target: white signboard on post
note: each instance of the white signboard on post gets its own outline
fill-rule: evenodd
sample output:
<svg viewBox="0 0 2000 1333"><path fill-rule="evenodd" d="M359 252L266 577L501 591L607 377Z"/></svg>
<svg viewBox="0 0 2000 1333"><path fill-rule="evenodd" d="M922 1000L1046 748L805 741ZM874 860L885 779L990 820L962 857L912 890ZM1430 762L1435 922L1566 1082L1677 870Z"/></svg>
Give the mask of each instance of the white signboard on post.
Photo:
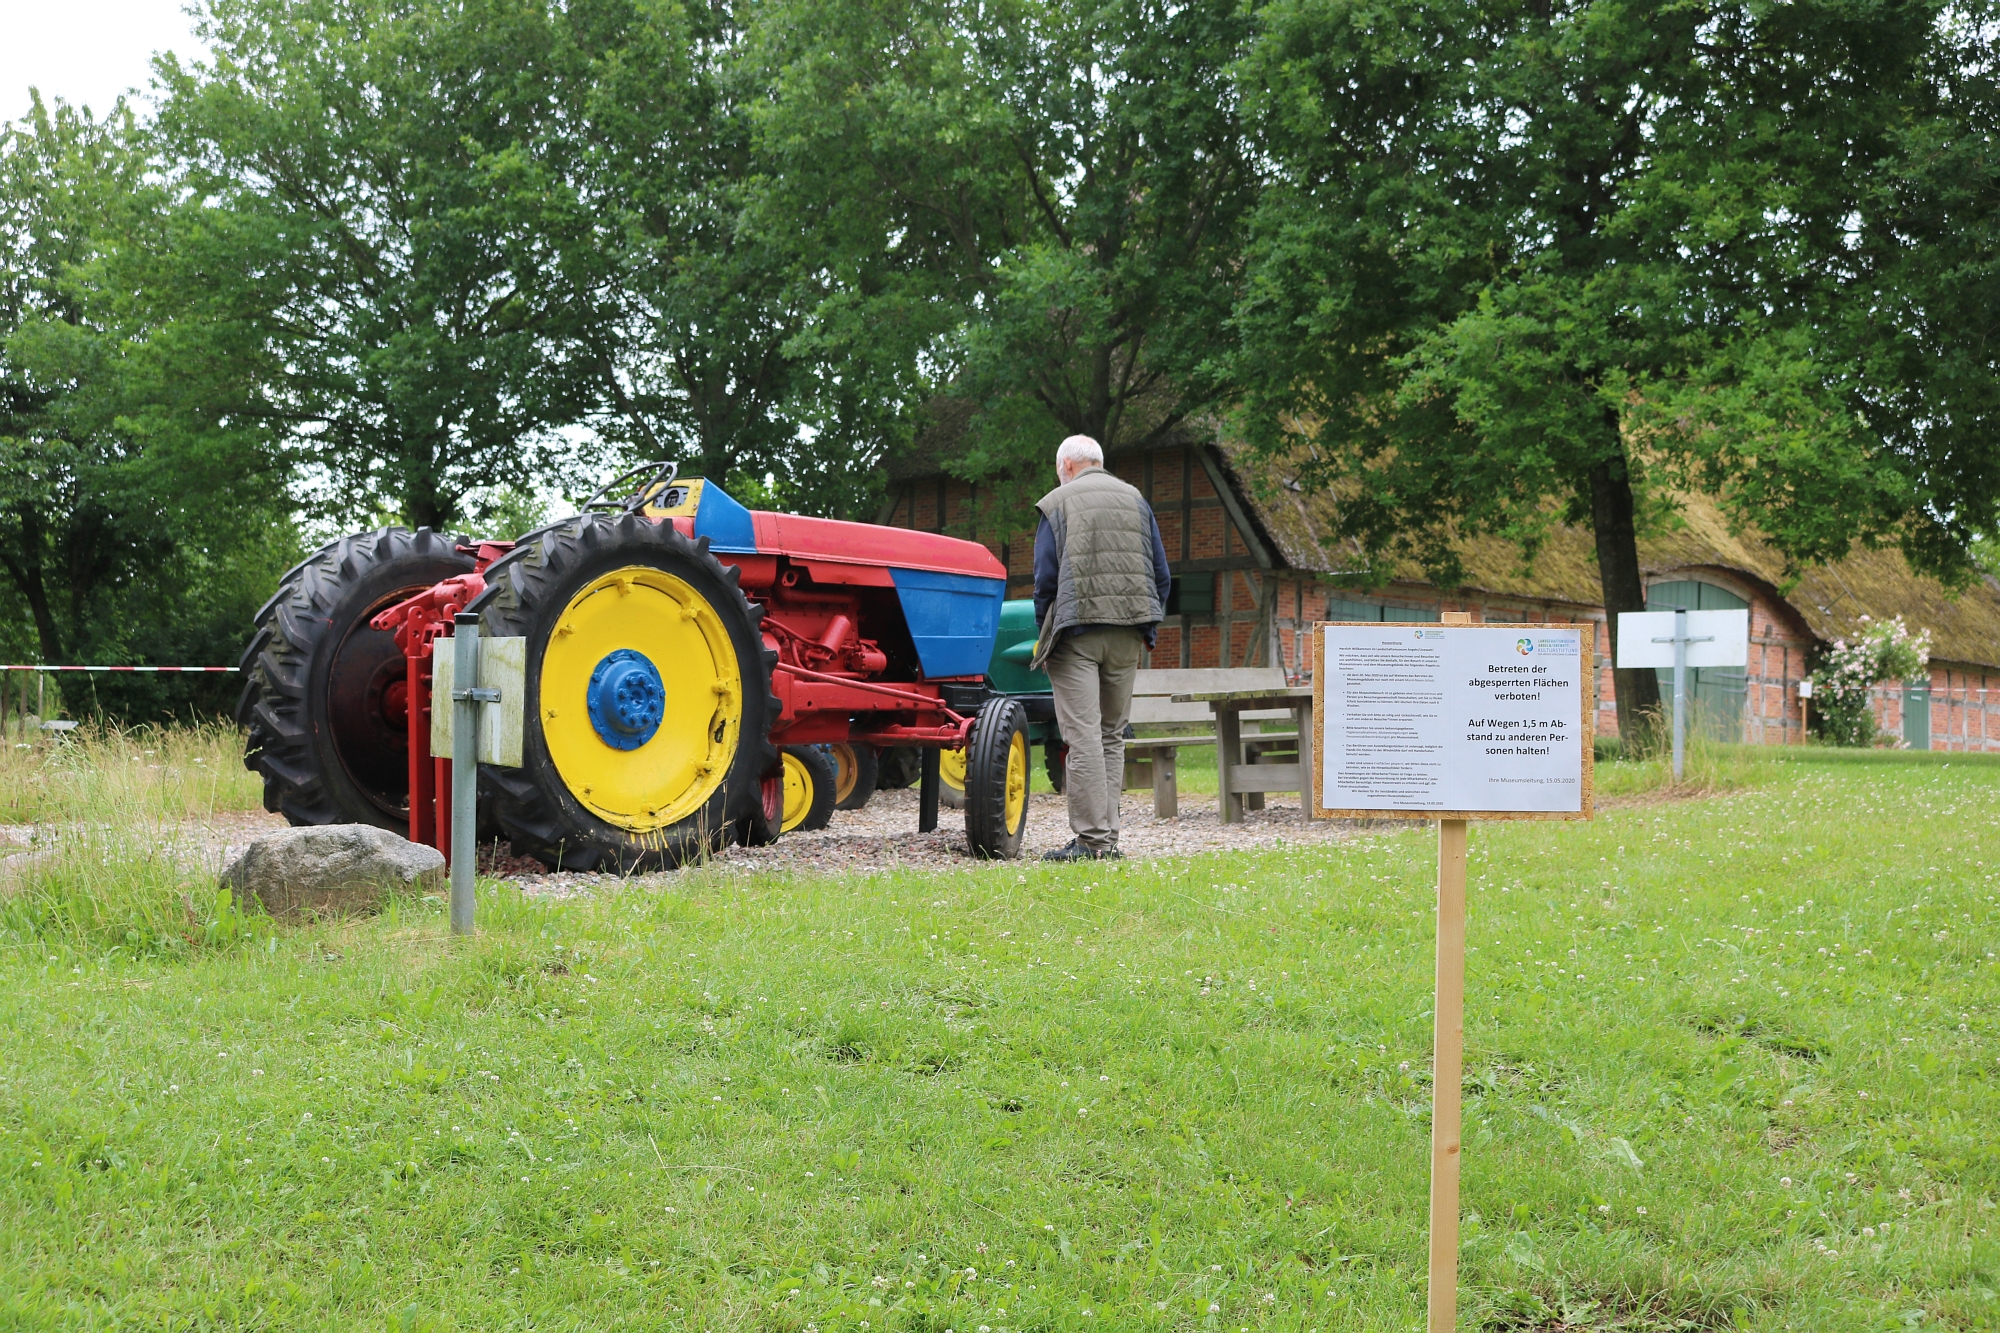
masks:
<svg viewBox="0 0 2000 1333"><path fill-rule="evenodd" d="M1746 609L1686 611L1686 666L1691 668L1743 666L1748 664L1749 617ZM1676 611L1619 613L1615 664L1619 668L1671 668L1675 666Z"/></svg>
<svg viewBox="0 0 2000 1333"><path fill-rule="evenodd" d="M1327 817L1400 813L1440 819L1591 817L1594 625L1421 625L1323 624L1316 646L1315 717L1321 760L1316 804Z"/></svg>
<svg viewBox="0 0 2000 1333"><path fill-rule="evenodd" d="M1367 623L1318 625L1314 638L1314 721L1318 756L1311 798L1320 817L1406 815L1438 820L1439 843L1434 1034L1428 1317L1429 1333L1456 1331L1456 1274L1459 1231L1467 821L1474 819L1589 819L1592 815L1595 625L1473 625L1453 614L1442 625Z"/></svg>

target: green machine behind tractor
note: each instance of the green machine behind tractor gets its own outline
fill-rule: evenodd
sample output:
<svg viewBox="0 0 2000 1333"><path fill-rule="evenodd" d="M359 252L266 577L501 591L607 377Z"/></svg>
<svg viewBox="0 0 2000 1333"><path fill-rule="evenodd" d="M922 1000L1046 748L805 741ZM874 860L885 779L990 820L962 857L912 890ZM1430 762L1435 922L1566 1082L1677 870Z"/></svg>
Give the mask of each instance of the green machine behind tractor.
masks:
<svg viewBox="0 0 2000 1333"><path fill-rule="evenodd" d="M1044 672L1030 667L1038 630L1031 598L1003 602L993 650L987 669L987 682L993 691L1016 699L1026 711L1030 741L1043 748L1047 775L1054 791L1063 790L1067 747L1057 727L1050 681ZM875 787L908 787L918 779L918 751L898 748L876 756L858 757L835 746L835 758L844 779L848 771L868 766L866 789L844 797L840 808L857 808ZM962 753L948 751L940 756L941 802L949 808L963 807L967 771Z"/></svg>

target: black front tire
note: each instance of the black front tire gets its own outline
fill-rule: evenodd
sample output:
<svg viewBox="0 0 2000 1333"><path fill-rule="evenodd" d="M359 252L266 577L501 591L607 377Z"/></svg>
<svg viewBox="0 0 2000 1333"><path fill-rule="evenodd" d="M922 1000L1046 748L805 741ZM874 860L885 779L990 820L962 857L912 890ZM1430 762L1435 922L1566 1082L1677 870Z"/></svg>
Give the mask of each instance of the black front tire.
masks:
<svg viewBox="0 0 2000 1333"><path fill-rule="evenodd" d="M1057 738L1044 743L1045 767L1047 776L1053 791L1058 794L1064 793L1066 788L1066 765L1070 746L1065 742Z"/></svg>
<svg viewBox="0 0 2000 1333"><path fill-rule="evenodd" d="M1024 841L1027 822L1029 773L1028 719L1025 707L1017 700L1003 696L990 699L981 708L968 744L964 800L968 845L975 856L994 859L1018 859Z"/></svg>
<svg viewBox="0 0 2000 1333"><path fill-rule="evenodd" d="M834 757L823 746L786 746L780 751L787 763L787 807L780 833L817 831L828 826L836 805L837 767ZM795 778L804 784L802 807L792 808L790 782Z"/></svg>
<svg viewBox="0 0 2000 1333"><path fill-rule="evenodd" d="M906 789L916 784L921 776L921 749L909 746L895 746L878 751L877 790L895 790Z"/></svg>
<svg viewBox="0 0 2000 1333"><path fill-rule="evenodd" d="M264 778L264 807L295 825L368 824L408 834L408 758L406 726L393 709L394 692L405 688L406 663L392 632L372 630L367 621L378 612L445 579L473 571L474 559L456 549L471 539L458 535L390 528L339 538L290 570L256 618L255 630L240 662L246 683L234 717L248 731L244 765Z"/></svg>

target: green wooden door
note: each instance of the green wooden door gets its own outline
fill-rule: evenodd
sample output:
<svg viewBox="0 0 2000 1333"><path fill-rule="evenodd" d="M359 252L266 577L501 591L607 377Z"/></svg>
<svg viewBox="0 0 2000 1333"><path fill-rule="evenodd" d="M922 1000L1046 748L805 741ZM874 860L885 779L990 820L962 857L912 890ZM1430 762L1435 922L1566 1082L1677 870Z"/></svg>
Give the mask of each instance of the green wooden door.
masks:
<svg viewBox="0 0 2000 1333"><path fill-rule="evenodd" d="M1930 685L1928 680L1915 680L1904 683L1902 708L1903 726L1903 738L1909 749L1928 751L1931 747L1931 728Z"/></svg>
<svg viewBox="0 0 2000 1333"><path fill-rule="evenodd" d="M1716 740L1740 742L1744 733L1747 686L1747 667L1708 667L1690 669L1689 689L1693 728ZM1647 611L1731 609L1748 609L1748 601L1718 586L1693 579L1654 583L1647 589ZM1671 708L1673 673L1669 667L1657 670L1663 705Z"/></svg>

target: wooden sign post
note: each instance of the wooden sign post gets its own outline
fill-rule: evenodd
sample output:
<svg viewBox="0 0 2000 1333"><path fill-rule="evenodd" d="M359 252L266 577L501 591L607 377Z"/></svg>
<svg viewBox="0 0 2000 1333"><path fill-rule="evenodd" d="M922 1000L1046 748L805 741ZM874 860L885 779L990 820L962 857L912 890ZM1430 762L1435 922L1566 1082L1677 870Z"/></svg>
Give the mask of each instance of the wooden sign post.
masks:
<svg viewBox="0 0 2000 1333"><path fill-rule="evenodd" d="M1314 756L1311 804L1319 818L1405 816L1436 819L1439 831L1428 1311L1429 1333L1452 1333L1456 1325L1468 820L1592 818L1595 625L1470 625L1468 616L1447 614L1439 627L1399 622L1321 623L1314 633Z"/></svg>

